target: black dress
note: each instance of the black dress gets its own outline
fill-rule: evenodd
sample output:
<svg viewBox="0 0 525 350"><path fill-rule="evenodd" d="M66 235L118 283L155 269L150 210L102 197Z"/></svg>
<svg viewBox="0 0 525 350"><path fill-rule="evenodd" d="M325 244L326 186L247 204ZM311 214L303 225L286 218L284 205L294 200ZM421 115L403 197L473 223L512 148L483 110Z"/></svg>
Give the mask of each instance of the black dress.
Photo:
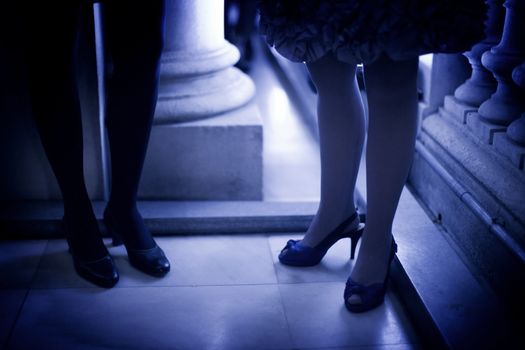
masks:
<svg viewBox="0 0 525 350"><path fill-rule="evenodd" d="M449 53L467 51L475 43L484 38L484 21L486 17L486 6L482 0L335 0L260 0L260 31L266 38L267 43L272 46L283 56L293 61L313 62L330 52L340 61L354 64L372 62L384 53L395 60L408 59L422 54L441 52Z"/></svg>

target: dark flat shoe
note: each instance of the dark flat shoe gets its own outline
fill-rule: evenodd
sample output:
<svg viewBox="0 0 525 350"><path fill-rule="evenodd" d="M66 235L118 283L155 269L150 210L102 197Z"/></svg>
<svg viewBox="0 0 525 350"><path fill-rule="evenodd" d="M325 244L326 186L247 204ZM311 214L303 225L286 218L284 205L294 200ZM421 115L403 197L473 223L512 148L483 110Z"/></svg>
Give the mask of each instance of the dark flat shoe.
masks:
<svg viewBox="0 0 525 350"><path fill-rule="evenodd" d="M74 234L70 229L65 219L63 219L63 223L66 233L66 239L69 247L69 251L72 256L75 269L78 274L79 275L90 282L104 288L111 288L115 286L119 279L119 275L112 258L106 250L106 255L99 259L89 260L81 259L74 250L71 243L71 238Z"/></svg>
<svg viewBox="0 0 525 350"><path fill-rule="evenodd" d="M156 243L154 247L147 249L136 249L130 248L123 237L126 237L116 229L114 222L109 214L105 211L104 216L104 222L109 234L113 237L113 246L118 246L124 244L131 265L137 269L149 275L156 277L164 277L170 270L170 263L163 251Z"/></svg>

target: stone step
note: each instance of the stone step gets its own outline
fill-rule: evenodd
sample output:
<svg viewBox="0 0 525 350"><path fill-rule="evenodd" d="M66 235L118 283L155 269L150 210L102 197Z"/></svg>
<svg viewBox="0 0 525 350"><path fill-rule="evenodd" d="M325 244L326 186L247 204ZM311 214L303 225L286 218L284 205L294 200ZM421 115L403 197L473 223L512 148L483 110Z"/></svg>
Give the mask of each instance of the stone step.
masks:
<svg viewBox="0 0 525 350"><path fill-rule="evenodd" d="M273 202L251 201L139 201L138 206L148 227L154 235L195 234L283 232L302 232L306 230L317 208L317 202ZM62 237L61 225L63 213L62 203L57 201L29 201L13 203L5 202L0 204L0 231L3 237L24 238L45 238ZM101 222L105 205L104 201L93 201L93 208L97 217Z"/></svg>

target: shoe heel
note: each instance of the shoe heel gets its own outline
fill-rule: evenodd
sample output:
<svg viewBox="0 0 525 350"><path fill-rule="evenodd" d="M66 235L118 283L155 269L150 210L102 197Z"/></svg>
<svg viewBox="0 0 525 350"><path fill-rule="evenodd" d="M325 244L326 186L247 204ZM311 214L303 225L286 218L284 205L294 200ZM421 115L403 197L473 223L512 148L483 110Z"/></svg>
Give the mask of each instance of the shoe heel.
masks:
<svg viewBox="0 0 525 350"><path fill-rule="evenodd" d="M350 236L351 244L351 250L350 259L353 260L355 256L355 252L357 247L357 245L362 235L363 229L364 229L364 225L362 224L358 224L360 225L358 229L359 230L354 231L352 235Z"/></svg>
<svg viewBox="0 0 525 350"><path fill-rule="evenodd" d="M355 256L355 250L356 250L359 239L358 237L354 238L355 237L351 237L351 252L350 259L353 260Z"/></svg>

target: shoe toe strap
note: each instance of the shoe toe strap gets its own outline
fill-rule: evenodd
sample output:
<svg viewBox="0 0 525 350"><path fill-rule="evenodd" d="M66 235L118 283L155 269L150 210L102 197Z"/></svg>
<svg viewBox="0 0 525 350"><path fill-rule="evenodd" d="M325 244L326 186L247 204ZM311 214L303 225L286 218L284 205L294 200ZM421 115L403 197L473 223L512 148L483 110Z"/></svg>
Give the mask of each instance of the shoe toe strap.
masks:
<svg viewBox="0 0 525 350"><path fill-rule="evenodd" d="M288 241L285 246L281 251L282 252L286 251L284 250L289 250L293 248L296 245L297 241L295 240L288 240Z"/></svg>
<svg viewBox="0 0 525 350"><path fill-rule="evenodd" d="M384 283L377 283L366 286L355 282L350 279L346 282L346 287L344 293L344 299L347 300L353 295L359 295L363 304L367 304L373 300L380 298L382 294L384 294Z"/></svg>

